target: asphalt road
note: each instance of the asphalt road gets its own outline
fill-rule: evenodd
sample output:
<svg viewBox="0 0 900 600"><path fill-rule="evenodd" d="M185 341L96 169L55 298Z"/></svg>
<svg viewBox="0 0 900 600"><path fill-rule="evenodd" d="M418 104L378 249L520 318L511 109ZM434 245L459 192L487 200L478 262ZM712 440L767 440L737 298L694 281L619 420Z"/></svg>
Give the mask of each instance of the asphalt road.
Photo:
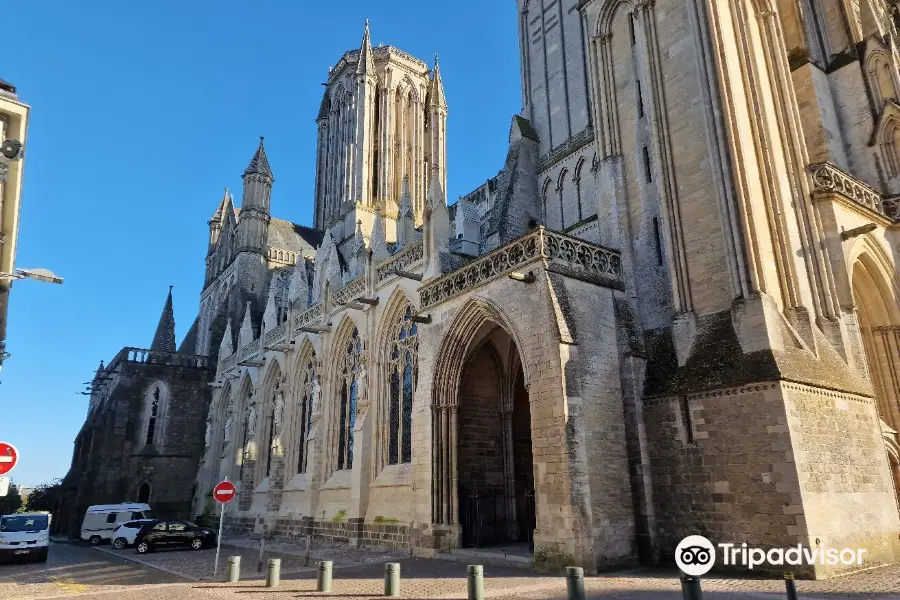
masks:
<svg viewBox="0 0 900 600"><path fill-rule="evenodd" d="M115 556L96 551L86 545L71 543L51 543L48 561L44 563L0 563L0 599L25 598L33 599L63 597L79 594L123 592L136 586L185 583L185 579L121 559ZM110 599L123 594L109 594Z"/></svg>

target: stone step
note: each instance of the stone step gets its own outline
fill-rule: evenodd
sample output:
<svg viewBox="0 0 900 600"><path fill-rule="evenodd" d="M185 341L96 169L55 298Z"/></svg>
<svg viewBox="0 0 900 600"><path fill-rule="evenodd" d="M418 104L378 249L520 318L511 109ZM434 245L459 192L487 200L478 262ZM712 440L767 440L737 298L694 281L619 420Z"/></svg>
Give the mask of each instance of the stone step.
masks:
<svg viewBox="0 0 900 600"><path fill-rule="evenodd" d="M512 552L507 552L501 549L477 549L465 548L438 553L434 558L468 564L477 564L527 569L533 568L534 563L533 556Z"/></svg>

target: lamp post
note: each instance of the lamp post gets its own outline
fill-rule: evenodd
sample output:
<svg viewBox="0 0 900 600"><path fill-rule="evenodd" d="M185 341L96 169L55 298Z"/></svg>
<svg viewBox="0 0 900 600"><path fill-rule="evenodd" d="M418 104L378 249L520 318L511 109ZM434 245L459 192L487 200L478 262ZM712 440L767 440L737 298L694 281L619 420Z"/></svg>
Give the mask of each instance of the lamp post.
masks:
<svg viewBox="0 0 900 600"><path fill-rule="evenodd" d="M64 280L47 269L39 268L37 269L15 269L15 273L0 272L0 281L8 280L31 279L47 283L62 284ZM3 362L10 357L10 353L6 351L6 346L5 339L0 339L0 368L2 368Z"/></svg>

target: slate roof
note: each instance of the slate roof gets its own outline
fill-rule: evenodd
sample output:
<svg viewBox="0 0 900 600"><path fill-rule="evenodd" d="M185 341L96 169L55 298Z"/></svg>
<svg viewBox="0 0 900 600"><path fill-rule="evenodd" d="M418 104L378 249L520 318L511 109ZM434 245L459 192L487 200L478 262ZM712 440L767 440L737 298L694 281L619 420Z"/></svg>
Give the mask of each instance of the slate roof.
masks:
<svg viewBox="0 0 900 600"><path fill-rule="evenodd" d="M251 174L261 174L274 179L264 148L264 139L261 135L259 145L256 152L244 173L244 176Z"/></svg>
<svg viewBox="0 0 900 600"><path fill-rule="evenodd" d="M319 230L272 217L269 223L268 230L268 242L270 246L291 251L300 254L305 250L317 248L321 243L325 233Z"/></svg>
<svg viewBox="0 0 900 600"><path fill-rule="evenodd" d="M10 83L0 78L0 90L8 92L12 94L16 94L16 87Z"/></svg>
<svg viewBox="0 0 900 600"><path fill-rule="evenodd" d="M513 115L523 136L534 141L539 141L538 134L532 125L529 120L519 115Z"/></svg>

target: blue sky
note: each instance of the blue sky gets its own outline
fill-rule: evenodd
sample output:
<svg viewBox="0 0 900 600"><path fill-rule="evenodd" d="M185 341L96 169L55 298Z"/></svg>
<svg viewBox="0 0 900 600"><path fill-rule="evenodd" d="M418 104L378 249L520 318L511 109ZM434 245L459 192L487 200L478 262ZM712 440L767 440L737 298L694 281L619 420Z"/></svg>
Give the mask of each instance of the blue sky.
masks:
<svg viewBox="0 0 900 600"><path fill-rule="evenodd" d="M515 2L466 0L443 3L400 0L379 3L351 0L341 2L196 0L95 0L83 2L34 0L4 4L4 48L0 77L17 86L21 100L32 107L21 212L17 267L46 267L66 278L62 287L25 280L15 284L11 295L7 345L11 356L0 373L0 439L16 444L22 457L12 479L28 486L66 475L74 437L86 417L87 396L79 395L101 360L107 361L123 346L146 347L150 343L169 285L173 284L178 341L195 317L201 290L209 220L227 185L239 200L242 174L262 134L276 179L271 207L275 216L310 225L315 157L315 119L328 70L346 50L358 47L366 18L370 19L373 42L394 45L430 63L438 52L448 101L448 198L468 192L499 171L505 157L511 115L521 109Z"/></svg>

